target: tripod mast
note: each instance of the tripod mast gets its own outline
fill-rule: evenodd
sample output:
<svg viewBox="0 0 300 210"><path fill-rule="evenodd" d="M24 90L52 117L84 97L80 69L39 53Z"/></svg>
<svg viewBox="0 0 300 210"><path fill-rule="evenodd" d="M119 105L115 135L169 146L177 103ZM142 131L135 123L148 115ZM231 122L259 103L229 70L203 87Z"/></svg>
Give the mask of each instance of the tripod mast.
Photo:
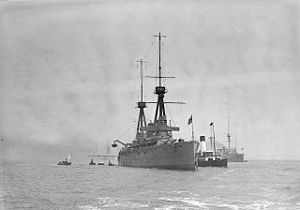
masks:
<svg viewBox="0 0 300 210"><path fill-rule="evenodd" d="M162 35L159 31L159 33L158 35L154 35L154 37L158 37L159 41L159 73L158 77L159 81L159 87L158 85L155 89L155 94L159 95L158 96L157 104L154 121L155 122L159 120L166 120L166 116L165 111L164 102L163 100L165 92L166 94L166 89L165 87L161 85L161 79L163 78L161 75L161 40L162 36L164 39L166 36Z"/></svg>
<svg viewBox="0 0 300 210"><path fill-rule="evenodd" d="M229 115L228 118L228 131L227 135L228 143L228 149L230 149L230 148L231 144L230 146L231 140L231 136L229 130Z"/></svg>
<svg viewBox="0 0 300 210"><path fill-rule="evenodd" d="M138 140L138 138L141 139L140 136L141 138L140 134L144 132L140 129L143 127L146 127L146 120L145 116L144 109L146 106L146 104L143 99L143 63L145 63L146 62L141 59L138 61L136 61L140 64L140 68L141 86L141 98L140 102L136 103L138 104L138 108L140 109L138 121L136 137Z"/></svg>

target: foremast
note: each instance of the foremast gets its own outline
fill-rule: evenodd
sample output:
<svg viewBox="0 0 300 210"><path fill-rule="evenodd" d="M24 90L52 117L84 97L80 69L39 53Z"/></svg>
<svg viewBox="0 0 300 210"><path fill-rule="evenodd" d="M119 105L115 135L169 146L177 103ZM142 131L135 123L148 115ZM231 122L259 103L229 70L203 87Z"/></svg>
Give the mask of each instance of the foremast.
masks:
<svg viewBox="0 0 300 210"><path fill-rule="evenodd" d="M228 117L228 130L227 135L228 145L228 149L232 148L231 147L231 136L229 130L229 115Z"/></svg>
<svg viewBox="0 0 300 210"><path fill-rule="evenodd" d="M144 102L143 95L143 63L145 63L146 62L141 59L140 60L136 62L140 63L140 67L141 85L141 100L138 102L137 103L138 106L136 107L140 109L138 120L137 128L136 133L136 139L139 143L140 142L144 139L144 133L146 132L142 131L143 126L144 127L146 127L146 119L144 111L144 108L146 108L146 102Z"/></svg>

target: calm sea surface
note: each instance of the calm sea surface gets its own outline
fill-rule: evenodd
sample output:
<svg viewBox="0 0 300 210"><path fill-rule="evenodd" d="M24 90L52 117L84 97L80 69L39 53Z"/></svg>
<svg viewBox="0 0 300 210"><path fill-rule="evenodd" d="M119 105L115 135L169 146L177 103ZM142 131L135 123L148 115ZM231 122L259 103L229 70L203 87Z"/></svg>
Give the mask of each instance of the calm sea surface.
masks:
<svg viewBox="0 0 300 210"><path fill-rule="evenodd" d="M200 168L195 172L131 168L112 166L94 166L75 164L71 166L58 166L54 164L31 164L16 162L1 162L0 209L80 209L84 210L101 209L294 209L300 209L300 161L250 161L243 163L229 163L229 168Z"/></svg>

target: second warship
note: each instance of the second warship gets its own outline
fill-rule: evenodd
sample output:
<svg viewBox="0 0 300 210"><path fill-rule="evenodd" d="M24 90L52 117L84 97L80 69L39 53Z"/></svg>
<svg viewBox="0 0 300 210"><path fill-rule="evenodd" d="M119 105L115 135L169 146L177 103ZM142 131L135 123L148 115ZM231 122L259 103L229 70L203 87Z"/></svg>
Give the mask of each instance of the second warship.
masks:
<svg viewBox="0 0 300 210"><path fill-rule="evenodd" d="M178 102L164 102L164 97L167 91L166 87L162 86L162 78L174 78L172 77L163 77L161 71L161 38L166 37L160 34L154 36L158 38L159 44L159 53L158 76L152 77L158 79L158 86L155 87L155 93L158 97L156 102L145 102L143 99L143 82L142 67L143 61L140 59L141 67L141 100L137 103L139 110L139 114L135 140L130 143L123 143L123 141L115 140L112 146L116 147L118 142L123 146L118 155L118 165L121 166L133 167L152 168L183 170L193 170L197 169L196 151L198 150L199 143L193 140L188 141L173 138L172 131L179 131L179 127L175 127L167 124L167 117L165 111L165 103L180 103ZM154 121L147 124L144 111L147 103L155 103L156 105Z"/></svg>

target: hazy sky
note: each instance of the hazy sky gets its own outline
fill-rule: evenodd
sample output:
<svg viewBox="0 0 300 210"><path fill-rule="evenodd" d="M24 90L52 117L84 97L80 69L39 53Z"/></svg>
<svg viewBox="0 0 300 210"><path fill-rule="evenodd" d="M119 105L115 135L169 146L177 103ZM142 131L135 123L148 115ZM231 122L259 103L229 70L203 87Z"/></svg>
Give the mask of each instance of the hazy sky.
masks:
<svg viewBox="0 0 300 210"><path fill-rule="evenodd" d="M139 99L139 70L136 61L141 58L147 60L144 75L157 75L157 40L152 36L160 31L168 37L163 40L163 74L177 77L163 82L168 90L165 101L184 101L186 105L167 105L167 115L182 130L174 136L187 139L191 138L191 127L187 125L188 117L193 114L195 135L210 135L209 124L212 119L215 123L217 140L224 143L227 130L227 119L230 114L230 123L233 140L237 139L237 149L243 147L247 159L300 159L300 68L299 1L284 1L272 0L258 1L214 0L210 1L192 0L156 0L152 1L140 0L113 0L39 1L1 1L0 6L0 136L5 140L0 142L2 159L27 159L60 160L70 153L74 161L87 160L87 155L93 153L104 153L111 142L117 138L129 143L134 138L138 113L135 102ZM156 100L153 90L157 81L145 78L145 96L148 101ZM146 110L147 121L153 120L155 106L150 104Z"/></svg>

